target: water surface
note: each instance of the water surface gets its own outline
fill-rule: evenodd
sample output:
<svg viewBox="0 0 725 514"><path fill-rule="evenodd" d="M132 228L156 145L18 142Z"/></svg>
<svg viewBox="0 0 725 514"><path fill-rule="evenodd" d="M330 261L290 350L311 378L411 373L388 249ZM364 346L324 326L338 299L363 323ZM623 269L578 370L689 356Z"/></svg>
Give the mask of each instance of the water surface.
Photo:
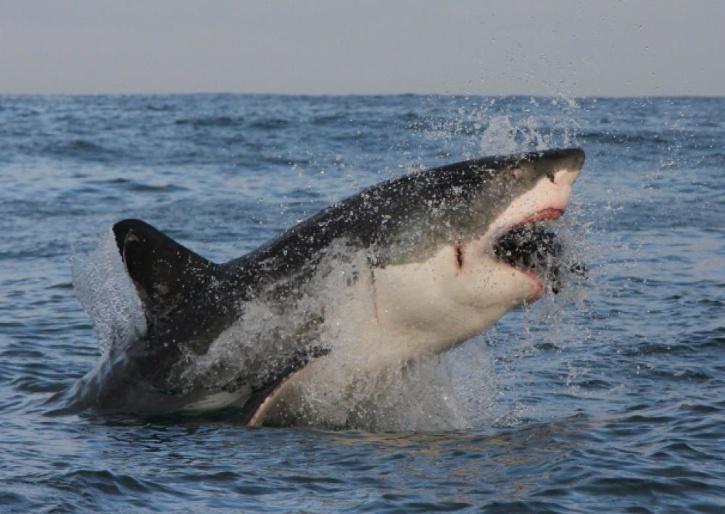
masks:
<svg viewBox="0 0 725 514"><path fill-rule="evenodd" d="M723 512L725 501L725 98L593 99L384 96L312 97L196 95L186 96L0 97L0 426L0 511L171 511L208 510L288 512L486 510L492 512ZM230 417L152 421L84 413L53 415L49 399L92 368L100 353L91 323L74 296L70 268L71 255L86 253L113 223L127 216L145 219L204 256L220 262L237 257L323 207L370 184L417 169L487 154L580 144L588 154L584 170L575 187L575 205L565 220L592 273L589 282L505 317L493 330L444 357L415 389L399 399L399 429L385 433L312 429L246 429ZM437 412L452 413L443 424Z"/></svg>

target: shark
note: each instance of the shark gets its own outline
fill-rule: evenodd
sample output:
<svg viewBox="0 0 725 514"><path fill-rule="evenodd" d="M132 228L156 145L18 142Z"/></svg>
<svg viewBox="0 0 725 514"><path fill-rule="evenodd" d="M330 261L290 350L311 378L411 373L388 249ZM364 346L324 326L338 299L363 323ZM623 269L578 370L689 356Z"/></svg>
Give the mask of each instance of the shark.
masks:
<svg viewBox="0 0 725 514"><path fill-rule="evenodd" d="M580 147L479 158L415 172L381 182L332 205L252 251L226 263L216 263L192 251L144 221L129 218L114 224L110 232L113 256L131 292L140 323L111 342L94 369L74 385L69 393L73 406L138 415L199 414L233 408L248 426L309 424L351 426L361 414L350 409L326 409L326 404L350 402L382 377L449 350L486 331L508 311L559 290L567 270L581 271L583 266L566 261L555 221L564 214L586 155Z"/></svg>

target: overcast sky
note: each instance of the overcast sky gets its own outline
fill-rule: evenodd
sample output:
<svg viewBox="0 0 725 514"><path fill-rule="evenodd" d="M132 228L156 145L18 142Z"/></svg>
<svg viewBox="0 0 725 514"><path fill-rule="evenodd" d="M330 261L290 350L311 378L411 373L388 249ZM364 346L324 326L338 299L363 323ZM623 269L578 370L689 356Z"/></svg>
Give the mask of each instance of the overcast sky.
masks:
<svg viewBox="0 0 725 514"><path fill-rule="evenodd" d="M586 1L547 0L318 0L200 1L182 0L0 0L0 93L105 93L232 92L291 93L440 93L586 95L725 95L725 0Z"/></svg>

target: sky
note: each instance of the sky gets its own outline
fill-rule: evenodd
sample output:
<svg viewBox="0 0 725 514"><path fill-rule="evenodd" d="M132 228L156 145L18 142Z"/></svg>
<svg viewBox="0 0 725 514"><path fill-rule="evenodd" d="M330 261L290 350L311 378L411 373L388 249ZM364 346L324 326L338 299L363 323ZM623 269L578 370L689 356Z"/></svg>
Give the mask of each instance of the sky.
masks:
<svg viewBox="0 0 725 514"><path fill-rule="evenodd" d="M304 94L383 94L402 93L562 95L566 96L725 95L725 1L715 0L595 0L260 0L256 1L232 0L0 0L0 94L77 94L221 92Z"/></svg>

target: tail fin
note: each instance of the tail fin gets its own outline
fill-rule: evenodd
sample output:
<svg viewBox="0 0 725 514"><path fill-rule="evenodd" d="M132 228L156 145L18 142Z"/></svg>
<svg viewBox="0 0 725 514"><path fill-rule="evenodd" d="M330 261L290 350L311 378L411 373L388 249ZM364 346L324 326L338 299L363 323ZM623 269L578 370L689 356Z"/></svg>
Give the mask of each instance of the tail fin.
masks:
<svg viewBox="0 0 725 514"><path fill-rule="evenodd" d="M114 236L122 259L143 304L148 321L152 323L159 320L171 317L182 311L186 311L194 298L204 297L215 275L217 265L205 259L181 245L143 221L130 219L116 223L113 227Z"/></svg>

